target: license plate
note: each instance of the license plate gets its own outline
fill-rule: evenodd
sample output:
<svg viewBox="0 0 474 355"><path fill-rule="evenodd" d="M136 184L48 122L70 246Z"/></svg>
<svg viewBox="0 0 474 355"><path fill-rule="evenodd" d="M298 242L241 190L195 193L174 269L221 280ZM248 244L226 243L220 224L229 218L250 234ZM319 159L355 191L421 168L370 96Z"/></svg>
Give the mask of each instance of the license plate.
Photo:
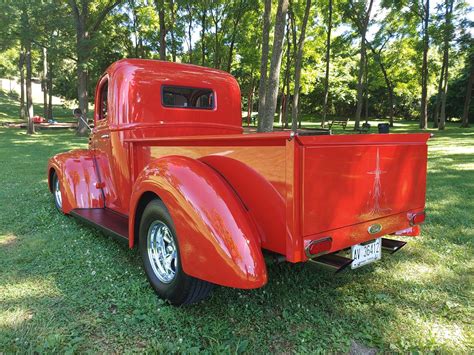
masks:
<svg viewBox="0 0 474 355"><path fill-rule="evenodd" d="M351 268L354 269L365 265L373 262L377 260L381 259L381 237L372 241L366 243L360 244L355 245L351 247L351 253L353 261L351 264Z"/></svg>

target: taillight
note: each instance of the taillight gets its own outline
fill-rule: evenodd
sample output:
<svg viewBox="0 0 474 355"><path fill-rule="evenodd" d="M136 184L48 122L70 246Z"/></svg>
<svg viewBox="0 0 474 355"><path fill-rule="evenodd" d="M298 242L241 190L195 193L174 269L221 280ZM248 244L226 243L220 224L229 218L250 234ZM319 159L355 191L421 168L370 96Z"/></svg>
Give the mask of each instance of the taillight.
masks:
<svg viewBox="0 0 474 355"><path fill-rule="evenodd" d="M330 237L325 237L318 240L314 240L310 242L307 246L305 250L306 252L306 256L309 258L313 258L324 254L328 252L331 248L332 242L332 238Z"/></svg>
<svg viewBox="0 0 474 355"><path fill-rule="evenodd" d="M424 212L417 213L412 215L410 219L410 224L411 226L418 225L424 222L426 217L426 213L423 211Z"/></svg>

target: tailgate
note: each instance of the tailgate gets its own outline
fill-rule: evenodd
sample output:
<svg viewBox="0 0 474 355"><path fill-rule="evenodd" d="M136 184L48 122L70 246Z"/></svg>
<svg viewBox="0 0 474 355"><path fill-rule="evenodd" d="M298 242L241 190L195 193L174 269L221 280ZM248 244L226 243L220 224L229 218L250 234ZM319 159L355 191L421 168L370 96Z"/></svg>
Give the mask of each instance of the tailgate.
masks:
<svg viewBox="0 0 474 355"><path fill-rule="evenodd" d="M301 227L303 238L327 231L358 224L417 209L423 209L425 205L427 154L427 141L430 134L371 134L367 135L353 135L298 137L300 145L302 190ZM393 225L385 233L391 233L404 226Z"/></svg>

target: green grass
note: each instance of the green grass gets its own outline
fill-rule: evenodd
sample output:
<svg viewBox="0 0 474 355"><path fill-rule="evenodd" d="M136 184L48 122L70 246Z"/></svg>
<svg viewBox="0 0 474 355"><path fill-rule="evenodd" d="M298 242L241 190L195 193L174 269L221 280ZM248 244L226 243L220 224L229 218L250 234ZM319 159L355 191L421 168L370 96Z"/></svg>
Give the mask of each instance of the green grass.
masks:
<svg viewBox="0 0 474 355"><path fill-rule="evenodd" d="M7 122L12 122L21 123L21 120L19 118L19 101L15 100L4 91L0 91L0 124ZM61 105L53 105L53 118L59 122L69 122L74 121L74 117L72 114L72 110ZM44 112L43 108L43 104L38 104L34 103L34 114L37 115L43 116Z"/></svg>
<svg viewBox="0 0 474 355"><path fill-rule="evenodd" d="M56 212L46 182L46 161L54 153L87 146L87 138L75 138L72 131L48 132L27 136L23 130L0 128L0 352L120 352L127 351L196 352L203 349L212 352L324 352L347 352L352 341L384 351L462 352L473 353L472 306L474 183L474 131L458 129L451 125L430 141L427 204L428 218L421 237L409 238L409 244L398 253L370 266L336 275L327 270L309 265L269 264L269 284L262 289L246 291L217 287L209 300L191 307L175 308L157 298L146 280L138 253L123 244ZM400 123L396 130L403 131L413 127Z"/></svg>

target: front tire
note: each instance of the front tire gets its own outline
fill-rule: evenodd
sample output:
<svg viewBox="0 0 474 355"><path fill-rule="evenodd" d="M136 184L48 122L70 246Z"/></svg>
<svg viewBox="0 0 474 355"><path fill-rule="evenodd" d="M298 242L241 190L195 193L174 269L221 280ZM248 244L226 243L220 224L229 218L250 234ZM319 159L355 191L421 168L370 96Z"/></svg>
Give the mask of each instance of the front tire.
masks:
<svg viewBox="0 0 474 355"><path fill-rule="evenodd" d="M208 296L214 286L210 283L193 277L186 274L182 268L178 241L173 221L167 209L161 200L155 199L148 204L144 211L140 222L139 235L139 247L145 270L148 279L157 294L162 298L167 300L174 305L180 305L196 303Z"/></svg>

